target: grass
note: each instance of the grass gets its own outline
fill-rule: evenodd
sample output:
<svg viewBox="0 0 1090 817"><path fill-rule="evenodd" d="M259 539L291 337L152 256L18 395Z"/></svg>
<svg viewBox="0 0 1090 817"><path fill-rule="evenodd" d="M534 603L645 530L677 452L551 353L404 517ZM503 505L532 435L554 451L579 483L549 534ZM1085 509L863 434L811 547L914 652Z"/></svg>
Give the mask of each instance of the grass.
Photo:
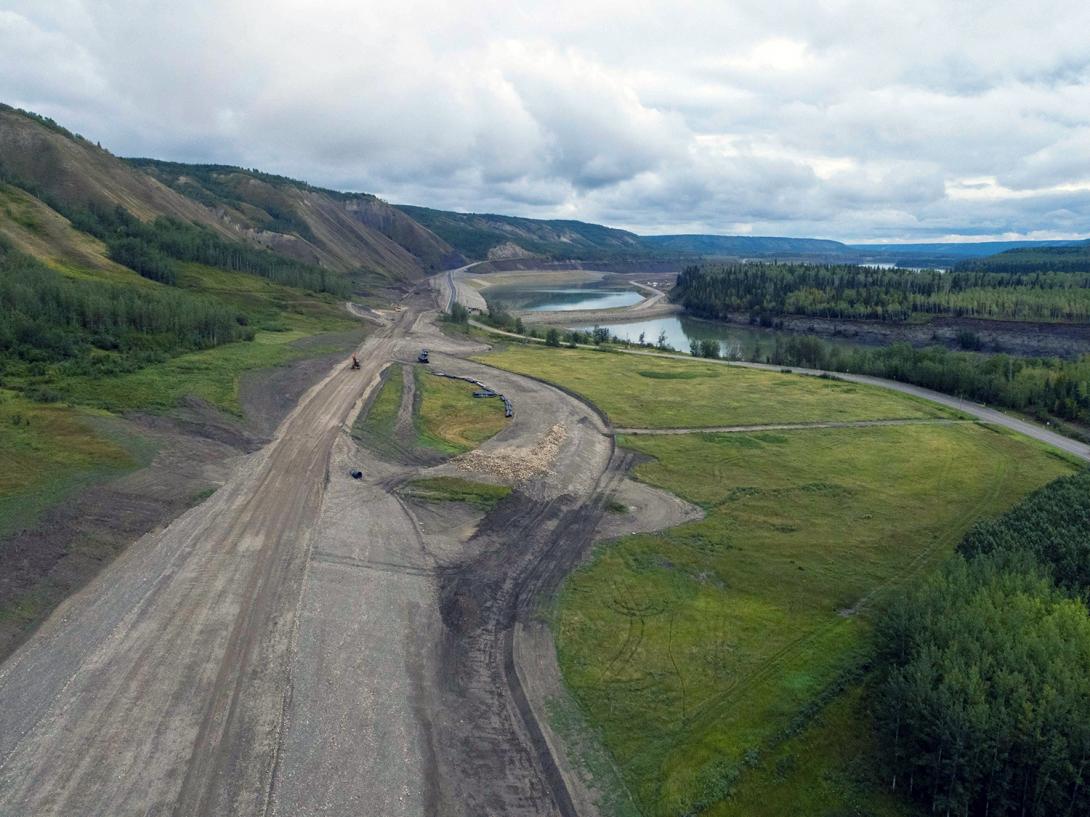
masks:
<svg viewBox="0 0 1090 817"><path fill-rule="evenodd" d="M456 477L444 477L413 479L403 489L405 493L415 498L431 501L463 502L483 511L488 511L511 493L512 489L507 486L478 482Z"/></svg>
<svg viewBox="0 0 1090 817"><path fill-rule="evenodd" d="M151 452L140 440L123 440L109 432L107 420L91 413L62 406L37 404L9 391L0 391L0 484L0 537L32 525L42 511L85 485L133 469L149 459Z"/></svg>
<svg viewBox="0 0 1090 817"><path fill-rule="evenodd" d="M491 365L537 376L577 392L594 402L617 426L693 428L771 423L950 417L950 413L941 407L882 389L835 380L692 361L583 350L557 349L511 344L480 358Z"/></svg>
<svg viewBox="0 0 1090 817"><path fill-rule="evenodd" d="M376 395L360 413L352 426L352 436L362 442L391 440L394 436L396 422L402 398L403 385L402 374L402 364L390 364L384 373L382 383Z"/></svg>
<svg viewBox="0 0 1090 817"><path fill-rule="evenodd" d="M479 388L468 382L430 375L423 366L414 368L417 398L414 407L414 418L419 444L449 454L455 455L474 449L504 428L506 423L502 401L497 398L475 398L471 395Z"/></svg>
<svg viewBox="0 0 1090 817"><path fill-rule="evenodd" d="M110 377L74 376L51 385L66 401L116 412L132 410L165 411L176 406L186 397L194 396L233 414L240 414L239 385L241 374L250 370L280 366L302 358L321 354L321 349L303 350L291 344L305 336L299 331L257 332L253 341L228 344L212 349L178 356L133 372Z"/></svg>
<svg viewBox="0 0 1090 817"><path fill-rule="evenodd" d="M1073 468L1070 462L1029 441L982 426L968 424L807 430L773 434L693 434L670 437L628 437L621 442L650 458L635 471L640 479L673 492L705 508L707 517L657 535L632 535L600 547L591 562L571 576L558 601L556 638L563 676L621 770L625 782L646 815L678 815L700 810L715 815L833 814L851 806L854 789L846 784L814 785L814 780L837 771L865 741L866 726L839 716L839 678L866 660L871 608L899 585L944 560L973 520L1003 511L1029 491ZM800 748L798 769L769 767L789 741L828 741L828 753L811 756ZM820 723L797 734L799 717L827 699L832 702ZM826 382L804 380L801 387L820 390L808 406L824 406ZM867 806L877 814L896 814L877 798Z"/></svg>

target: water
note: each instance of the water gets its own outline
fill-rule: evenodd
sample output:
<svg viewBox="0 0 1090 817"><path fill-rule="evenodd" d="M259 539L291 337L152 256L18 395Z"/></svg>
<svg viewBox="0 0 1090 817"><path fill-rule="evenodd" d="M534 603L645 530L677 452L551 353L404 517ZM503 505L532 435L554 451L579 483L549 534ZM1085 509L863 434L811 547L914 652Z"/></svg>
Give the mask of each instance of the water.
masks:
<svg viewBox="0 0 1090 817"><path fill-rule="evenodd" d="M514 286L490 288L486 293L487 298L503 301L509 308L533 311L549 311L572 310L584 311L624 307L636 304L642 301L645 296L632 289L604 286L596 283L582 286L526 288Z"/></svg>
<svg viewBox="0 0 1090 817"><path fill-rule="evenodd" d="M682 316L673 315L637 321L610 323L602 323L597 325L609 330L611 335L636 343L643 332L645 343L656 344L661 333L665 333L667 345L680 352L689 352L691 341L718 340L721 356L735 359L762 360L772 351L778 338L798 337L797 333L738 324L708 321ZM822 337L825 343L846 348L868 348L864 344L839 338ZM574 329L589 330L594 326L581 325L569 327Z"/></svg>

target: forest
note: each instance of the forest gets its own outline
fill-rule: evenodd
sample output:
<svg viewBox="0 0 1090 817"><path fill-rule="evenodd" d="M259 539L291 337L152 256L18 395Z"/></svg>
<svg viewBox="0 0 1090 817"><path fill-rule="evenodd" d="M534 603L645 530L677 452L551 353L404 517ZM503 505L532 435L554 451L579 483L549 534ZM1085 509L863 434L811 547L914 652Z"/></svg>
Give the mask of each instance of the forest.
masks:
<svg viewBox="0 0 1090 817"><path fill-rule="evenodd" d="M1040 419L1058 418L1090 424L1090 355L1069 361L1055 358L1026 358L1002 354L988 355L946 349L942 347L915 348L905 342L872 349L848 349L826 343L813 336L796 336L783 340L779 339L764 360L769 363L865 374L909 383L986 404L997 404L1034 415Z"/></svg>
<svg viewBox="0 0 1090 817"><path fill-rule="evenodd" d="M876 700L877 718L887 756L889 784L934 812L949 815L1030 816L1090 814L1090 674L1090 618L1085 602L1088 586L1085 564L1090 553L1090 472L1085 471L1046 485L999 519L979 523L967 534L957 554L945 568L889 607L876 626L881 681Z"/></svg>
<svg viewBox="0 0 1090 817"><path fill-rule="evenodd" d="M47 365L60 365L65 372L107 374L134 370L169 355L211 347L253 337L244 317L218 301L165 287L143 287L63 276L32 258L0 245L0 376L5 387L19 383L32 387L36 379L45 374Z"/></svg>
<svg viewBox="0 0 1090 817"><path fill-rule="evenodd" d="M1085 241L1071 246L1051 247L1031 247L1014 249L986 257L966 260L956 265L959 271L981 271L993 273L1020 274L1034 274L1044 272L1084 272L1090 269L1090 242Z"/></svg>
<svg viewBox="0 0 1090 817"><path fill-rule="evenodd" d="M862 319L903 322L918 317L941 315L993 319L1057 322L1090 321L1090 264L1084 262L1078 271L991 271L967 269L954 271L878 269L849 265L828 265L753 263L687 267L680 275L671 297L696 316L720 319L745 312L757 318L794 315L839 319Z"/></svg>

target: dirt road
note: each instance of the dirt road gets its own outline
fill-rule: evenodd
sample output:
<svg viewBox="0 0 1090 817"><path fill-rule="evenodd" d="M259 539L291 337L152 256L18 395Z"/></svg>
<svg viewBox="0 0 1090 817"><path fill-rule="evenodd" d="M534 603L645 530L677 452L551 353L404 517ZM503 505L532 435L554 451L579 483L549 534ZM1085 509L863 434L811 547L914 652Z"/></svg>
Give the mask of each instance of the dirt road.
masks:
<svg viewBox="0 0 1090 817"><path fill-rule="evenodd" d="M82 592L60 607L32 639L0 668L0 813L45 815L168 814L260 814L269 788L285 700L285 682L301 583L323 497L330 452L347 415L389 357L396 339L404 330L402 323L378 332L361 347L362 373L339 367L307 393L270 445L251 457L215 495L159 533L144 537Z"/></svg>
<svg viewBox="0 0 1090 817"><path fill-rule="evenodd" d="M248 457L214 495L164 529L143 537L51 617L0 669L0 815L200 816L205 815L572 815L590 799L578 787L540 716L542 702L528 699L516 665L516 626L534 626L536 604L590 548L608 497L625 486L625 460L614 456L611 436L591 407L547 385L461 359L481 346L442 337L420 302L391 314L359 350L362 372L340 365L306 394L267 446ZM484 520L454 509L430 511L400 497L397 486L420 473L462 473L456 464L429 467L430 460L385 461L352 443L345 428L391 361L413 362L421 345L431 349L438 366L486 379L516 401L515 417L503 432L482 446L484 464L536 450L551 433L548 462ZM663 526L687 511L645 496L637 505L656 509ZM522 652L538 665L556 666L548 639ZM346 475L350 466L366 472L359 482Z"/></svg>

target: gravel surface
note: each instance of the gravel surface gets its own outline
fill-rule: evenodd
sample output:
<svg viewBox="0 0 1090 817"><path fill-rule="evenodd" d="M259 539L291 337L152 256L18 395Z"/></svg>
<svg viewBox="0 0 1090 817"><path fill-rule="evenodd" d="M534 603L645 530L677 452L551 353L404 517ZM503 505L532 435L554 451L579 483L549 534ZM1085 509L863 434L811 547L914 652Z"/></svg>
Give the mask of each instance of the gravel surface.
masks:
<svg viewBox="0 0 1090 817"><path fill-rule="evenodd" d="M358 352L363 368L353 373L343 360L305 394L265 447L237 460L217 492L164 529L145 535L66 603L0 668L0 814L23 815L403 815L571 815L595 797L574 777L519 675L520 661L556 661L532 648L516 650L516 625L535 623L538 604L587 553L633 458L615 453L610 432L589 406L545 384L462 359L482 346L441 336L419 298L404 310L390 310ZM477 463L484 479L519 482L518 489L481 520L461 510L443 520L399 497L397 487L414 477L464 472L465 464L386 463L356 446L346 434L352 418L390 361L412 362L423 345L445 369L485 380L513 398L517 412L503 431L482 445ZM527 472L497 475L495 465L523 457L534 466Z"/></svg>

